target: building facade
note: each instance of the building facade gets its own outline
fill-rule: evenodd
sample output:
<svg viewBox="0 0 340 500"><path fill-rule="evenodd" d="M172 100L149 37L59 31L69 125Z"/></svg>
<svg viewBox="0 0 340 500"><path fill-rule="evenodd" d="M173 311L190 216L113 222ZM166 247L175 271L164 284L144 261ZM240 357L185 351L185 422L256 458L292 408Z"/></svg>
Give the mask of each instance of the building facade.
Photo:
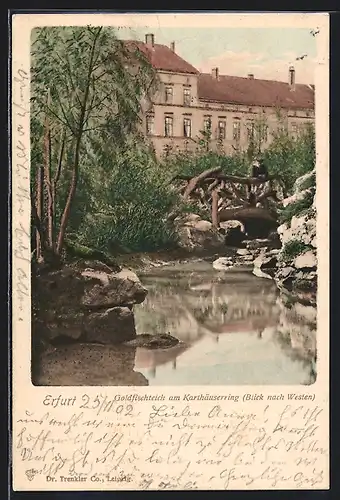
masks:
<svg viewBox="0 0 340 500"><path fill-rule="evenodd" d="M189 63L176 54L174 41L169 47L155 43L154 34L148 34L143 42L137 42L138 46L147 56L157 73L159 82L158 90L154 96L152 105L145 106L143 113L143 131L155 148L157 156L161 156L169 151L193 151L201 144L201 140L208 140L210 149L219 149L226 154L230 154L247 149L252 140L262 151L269 145L279 127L286 127L291 134L297 134L300 128L314 124L314 86L295 83L295 71L293 67L287 68L287 82L256 79L252 73L244 77L220 75L218 68L214 68L210 74L201 73Z"/></svg>

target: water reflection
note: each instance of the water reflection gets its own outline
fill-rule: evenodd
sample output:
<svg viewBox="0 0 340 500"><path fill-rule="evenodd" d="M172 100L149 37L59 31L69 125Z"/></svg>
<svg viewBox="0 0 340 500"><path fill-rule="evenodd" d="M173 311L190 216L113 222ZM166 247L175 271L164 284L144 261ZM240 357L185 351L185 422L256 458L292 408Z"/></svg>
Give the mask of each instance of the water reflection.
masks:
<svg viewBox="0 0 340 500"><path fill-rule="evenodd" d="M159 350L136 349L134 370L143 374L148 380L150 385L177 385L272 384L310 384L315 381L316 331L316 309L298 303L289 305L279 294L274 282L256 277L248 272L219 272L213 269L211 263L201 263L185 265L155 271L140 278L149 291L144 303L135 308L135 318L137 333L171 333L184 343L169 349Z"/></svg>
<svg viewBox="0 0 340 500"><path fill-rule="evenodd" d="M145 376L134 369L135 355L135 348L124 348L121 346L117 346L94 344L83 344L75 342L59 346L58 349L52 350L44 355L40 361L38 370L33 378L34 385L41 385L76 386L80 385L91 386L148 386L148 381Z"/></svg>

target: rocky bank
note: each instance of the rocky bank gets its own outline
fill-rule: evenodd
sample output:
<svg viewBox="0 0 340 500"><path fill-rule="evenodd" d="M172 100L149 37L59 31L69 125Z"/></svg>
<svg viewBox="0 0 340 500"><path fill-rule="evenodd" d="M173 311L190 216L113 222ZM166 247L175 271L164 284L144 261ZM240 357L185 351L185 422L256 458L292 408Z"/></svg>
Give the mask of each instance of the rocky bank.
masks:
<svg viewBox="0 0 340 500"><path fill-rule="evenodd" d="M88 385L93 385L89 382L90 372L86 367L88 358L101 360L103 355L110 356L110 351L118 344L126 346L126 350L118 354L124 357L124 366L128 367L127 360L131 364L134 358L133 354L136 346L141 346L153 349L157 347L165 348L173 346L178 340L165 333L159 336L159 343L155 342L155 336L136 335L133 306L143 302L147 294L147 290L133 271L116 265L109 266L98 261L79 261L64 266L60 269L38 272L32 277L32 374L34 382L47 385L50 377L54 380L67 379L67 375L64 371L67 363L60 363L60 359L69 360L73 375L77 372L70 357L71 352L80 350L84 355L84 362L78 370L79 376ZM131 365L131 379L136 376ZM100 377L100 370L97 370L96 378ZM104 350L105 345L110 350Z"/></svg>
<svg viewBox="0 0 340 500"><path fill-rule="evenodd" d="M239 221L221 222L218 233L226 247L223 251L223 256L214 261L213 265L216 269L225 270L240 267L251 269L256 276L275 280L279 288L295 293L303 292L315 297L317 286L317 261L315 179L315 170L298 179L295 183L292 195L281 202L280 207L280 217L282 222L275 231L270 232L267 238L251 238L246 234L243 224ZM195 225L202 221L194 220Z"/></svg>

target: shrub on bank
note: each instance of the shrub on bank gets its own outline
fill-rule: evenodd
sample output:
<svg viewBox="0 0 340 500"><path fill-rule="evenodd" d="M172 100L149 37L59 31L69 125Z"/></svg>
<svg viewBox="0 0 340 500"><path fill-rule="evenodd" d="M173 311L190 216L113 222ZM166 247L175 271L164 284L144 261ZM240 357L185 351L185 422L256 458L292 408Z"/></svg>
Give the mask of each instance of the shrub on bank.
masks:
<svg viewBox="0 0 340 500"><path fill-rule="evenodd" d="M314 248L309 245L307 245L302 242L298 240L291 240L285 244L281 251L280 256L280 260L287 262L291 261L303 253Z"/></svg>

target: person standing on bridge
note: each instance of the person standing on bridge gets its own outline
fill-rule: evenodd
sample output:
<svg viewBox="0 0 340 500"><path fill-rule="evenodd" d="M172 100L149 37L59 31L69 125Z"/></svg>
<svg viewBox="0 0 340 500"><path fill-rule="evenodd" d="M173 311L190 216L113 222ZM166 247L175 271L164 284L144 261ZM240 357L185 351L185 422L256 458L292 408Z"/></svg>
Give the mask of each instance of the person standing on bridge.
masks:
<svg viewBox="0 0 340 500"><path fill-rule="evenodd" d="M268 170L265 164L263 159L254 159L256 160L252 163L251 170L251 177L265 181L268 179ZM254 204L256 199L256 193L257 189L255 188L258 186L254 186L254 190L252 185L248 185L248 201L252 204Z"/></svg>

